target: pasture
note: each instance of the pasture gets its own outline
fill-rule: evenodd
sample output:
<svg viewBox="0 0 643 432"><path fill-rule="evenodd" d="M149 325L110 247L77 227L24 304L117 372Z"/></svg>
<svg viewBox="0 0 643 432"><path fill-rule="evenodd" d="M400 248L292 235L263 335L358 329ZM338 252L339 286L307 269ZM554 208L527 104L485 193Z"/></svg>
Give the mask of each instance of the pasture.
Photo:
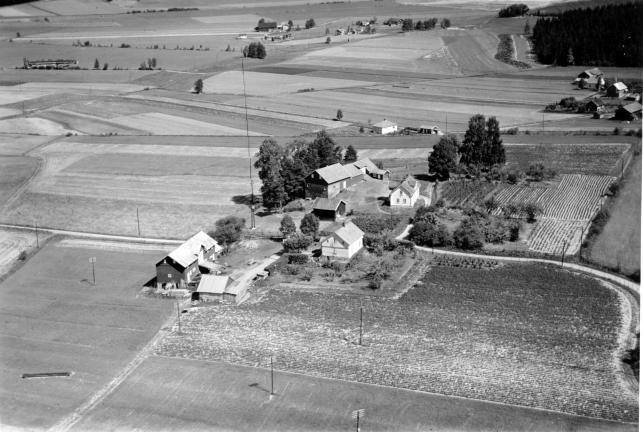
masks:
<svg viewBox="0 0 643 432"><path fill-rule="evenodd" d="M539 265L507 265L491 270L431 267L420 284L403 295L399 301L381 298L295 291L270 291L255 300L237 307L223 305L192 310L182 322L182 334L171 333L156 348L157 355L184 358L221 361L249 366L263 366L271 354L278 358L280 370L305 374L541 408L574 414L633 422L638 418L637 395L630 392L622 383L618 358L620 334L629 332L629 317L620 314L621 297L592 279L550 267L545 272ZM360 305L364 308L364 344L358 345Z"/></svg>
<svg viewBox="0 0 643 432"><path fill-rule="evenodd" d="M281 371L280 358L275 358L275 396L270 397L270 381L267 360L257 367L251 367L215 362L153 356L144 361L122 385L71 430L157 430L164 429L201 431L217 429L269 431L293 431L308 430L345 431L355 427L350 413L356 409L365 409L365 415L360 422L361 430L378 431L421 431L429 427L439 430L479 431L483 430L510 431L528 428L533 431L554 432L573 428L579 430L636 430L634 426L517 407L408 391L399 389L293 374ZM162 406L156 403L161 397L167 402Z"/></svg>
<svg viewBox="0 0 643 432"><path fill-rule="evenodd" d="M47 429L63 416L70 413L116 375L154 335L173 310L174 303L157 300L136 298L141 286L154 274L154 263L164 255L163 251L121 249L117 245L109 248L85 246L79 247L72 244L49 243L30 259L26 264L0 284L0 314L3 322L0 381L0 416L3 427L12 427L20 429ZM23 372L71 371L72 375L67 378L41 378L28 380L20 378ZM96 285L92 285L92 275L88 257L96 257Z"/></svg>

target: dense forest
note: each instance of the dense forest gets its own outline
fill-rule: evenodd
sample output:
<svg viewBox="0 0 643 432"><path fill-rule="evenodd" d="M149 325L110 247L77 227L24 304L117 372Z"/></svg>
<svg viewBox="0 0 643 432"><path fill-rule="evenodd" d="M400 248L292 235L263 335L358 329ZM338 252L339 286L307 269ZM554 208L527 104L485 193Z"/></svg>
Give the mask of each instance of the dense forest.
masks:
<svg viewBox="0 0 643 432"><path fill-rule="evenodd" d="M501 18L506 18L511 17L522 16L526 14L529 10L528 6L524 4L513 4L509 6L500 10L498 16Z"/></svg>
<svg viewBox="0 0 643 432"><path fill-rule="evenodd" d="M548 64L556 64L564 66L572 64L581 65L612 66L639 66L643 65L641 47L641 34L643 10L643 4L634 4L603 6L590 9L577 9L564 12L558 16L539 19L534 27L532 40L538 61Z"/></svg>

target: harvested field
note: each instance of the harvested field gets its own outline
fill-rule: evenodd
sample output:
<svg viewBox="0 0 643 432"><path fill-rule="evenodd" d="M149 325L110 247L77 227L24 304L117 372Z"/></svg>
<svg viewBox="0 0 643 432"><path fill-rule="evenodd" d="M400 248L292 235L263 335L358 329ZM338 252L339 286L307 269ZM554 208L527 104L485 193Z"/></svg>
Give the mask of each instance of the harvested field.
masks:
<svg viewBox="0 0 643 432"><path fill-rule="evenodd" d="M135 355L147 343L173 311L174 302L137 298L140 286L154 274L154 263L164 255L163 251L121 251L87 248L65 247L49 244L30 259L28 263L0 284L0 313L3 323L1 342L3 348L0 355L0 416L3 427L21 429L47 429L63 416L69 414L101 387L107 384ZM30 380L20 379L23 372L71 371L71 377ZM91 267L88 262L88 257L96 257L96 286L92 285Z"/></svg>
<svg viewBox="0 0 643 432"><path fill-rule="evenodd" d="M5 156L17 156L22 155L37 147L49 142L53 138L48 137L29 135L22 135L0 134L0 155Z"/></svg>
<svg viewBox="0 0 643 432"><path fill-rule="evenodd" d="M545 272L539 265L506 265L494 270L432 268L423 279L423 285L408 292L399 301L338 295L295 292L270 292L260 300L237 307L224 305L193 310L182 322L182 335L170 334L157 348L156 353L165 356L223 361L251 366L263 365L271 354L279 358L280 369L301 373L509 403L595 417L635 421L638 417L637 395L622 387L616 357L618 332L629 329L629 322L621 322L618 295L592 279L550 267ZM360 303L364 305L365 329L363 346L357 345Z"/></svg>
<svg viewBox="0 0 643 432"><path fill-rule="evenodd" d="M592 245L590 252L590 259L604 266L619 269L626 274L631 274L640 269L641 237L641 156L634 158L626 174L624 183L621 187L619 193L610 209L610 218L600 234Z"/></svg>
<svg viewBox="0 0 643 432"><path fill-rule="evenodd" d="M18 259L20 253L24 251L26 252L36 247L36 240L35 235L28 232L14 231L0 230L0 278L2 278ZM43 241L46 236L44 233L40 233L39 241Z"/></svg>
<svg viewBox="0 0 643 432"><path fill-rule="evenodd" d="M4 204L7 199L24 183L31 178L38 168L39 164L38 159L28 157L14 156L10 157L0 156L0 207Z"/></svg>
<svg viewBox="0 0 643 432"><path fill-rule="evenodd" d="M200 145L182 145L174 146L171 139L162 144L155 144L156 140L152 139L146 140L145 137L140 137L142 144L138 144L139 137L108 137L103 140L93 138L90 140L84 137L76 137L72 140L58 141L37 150L39 154L45 155L58 153L81 154L111 154L116 153L154 155L174 155L178 153L182 156L221 157L229 157L248 158L248 151L253 156L258 151L258 147L251 147L249 151L246 146L233 148L229 147L207 146L208 141L216 143L218 138L197 141ZM112 144L116 141L123 143Z"/></svg>
<svg viewBox="0 0 643 432"><path fill-rule="evenodd" d="M0 120L0 133L5 134L29 134L38 135L57 136L76 132L78 132L67 128L60 124L44 118L36 117L22 117L20 118L13 118Z"/></svg>

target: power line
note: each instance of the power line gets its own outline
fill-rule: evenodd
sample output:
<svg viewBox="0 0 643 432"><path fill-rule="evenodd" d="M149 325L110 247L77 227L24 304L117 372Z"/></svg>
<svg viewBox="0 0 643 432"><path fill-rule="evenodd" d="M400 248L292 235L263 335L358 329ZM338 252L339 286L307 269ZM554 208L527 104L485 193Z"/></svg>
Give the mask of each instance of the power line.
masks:
<svg viewBox="0 0 643 432"><path fill-rule="evenodd" d="M245 77L245 70L243 56L241 59L242 70L242 74L244 97L244 105L246 125L247 150L248 154L249 166L249 174L251 193L251 202L250 206L251 214L251 229L255 229L255 208L254 191L252 175L252 156L250 150L249 123L248 116L247 99Z"/></svg>

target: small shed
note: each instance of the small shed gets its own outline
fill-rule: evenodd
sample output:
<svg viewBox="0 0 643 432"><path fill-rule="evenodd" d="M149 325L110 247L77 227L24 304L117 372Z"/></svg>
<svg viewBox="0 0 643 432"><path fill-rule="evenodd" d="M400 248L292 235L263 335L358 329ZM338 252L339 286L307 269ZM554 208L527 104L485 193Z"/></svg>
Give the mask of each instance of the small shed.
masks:
<svg viewBox="0 0 643 432"><path fill-rule="evenodd" d="M444 135L444 134L437 125L421 125L418 129L418 133L421 134L427 134L440 135L438 136Z"/></svg>
<svg viewBox="0 0 643 432"><path fill-rule="evenodd" d="M388 180L390 174L390 170L381 169L368 158L361 158L352 164L365 174L373 178L381 180Z"/></svg>
<svg viewBox="0 0 643 432"><path fill-rule="evenodd" d="M363 248L363 238L364 234L356 225L349 221L346 221L338 228L330 233L321 243L322 249L322 256L328 259L335 259L348 260Z"/></svg>
<svg viewBox="0 0 643 432"><path fill-rule="evenodd" d="M237 302L237 298L240 292L237 281L226 275L206 275L201 276L201 280L196 291L193 296L193 300L196 300L204 302L222 301Z"/></svg>
<svg viewBox="0 0 643 432"><path fill-rule="evenodd" d="M620 98L625 96L628 92L628 89L626 85L622 82L616 82L608 87L606 91L607 96L610 97L616 97Z"/></svg>
<svg viewBox="0 0 643 432"><path fill-rule="evenodd" d="M335 220L339 216L345 215L346 211L346 202L342 200L338 199L331 199L319 197L320 198L316 198L313 204L313 213L320 219L326 219Z"/></svg>
<svg viewBox="0 0 643 432"><path fill-rule="evenodd" d="M605 104L602 99L598 98L591 98L586 104L586 108L588 112L599 112L604 110L605 106Z"/></svg>
<svg viewBox="0 0 643 432"><path fill-rule="evenodd" d="M637 119L641 119L642 105L638 102L634 102L620 107L616 110L615 115L616 119L624 121L632 121Z"/></svg>
<svg viewBox="0 0 643 432"><path fill-rule="evenodd" d="M398 125L395 123L385 119L382 121L374 124L372 127L373 132L384 135L396 133L398 129Z"/></svg>

